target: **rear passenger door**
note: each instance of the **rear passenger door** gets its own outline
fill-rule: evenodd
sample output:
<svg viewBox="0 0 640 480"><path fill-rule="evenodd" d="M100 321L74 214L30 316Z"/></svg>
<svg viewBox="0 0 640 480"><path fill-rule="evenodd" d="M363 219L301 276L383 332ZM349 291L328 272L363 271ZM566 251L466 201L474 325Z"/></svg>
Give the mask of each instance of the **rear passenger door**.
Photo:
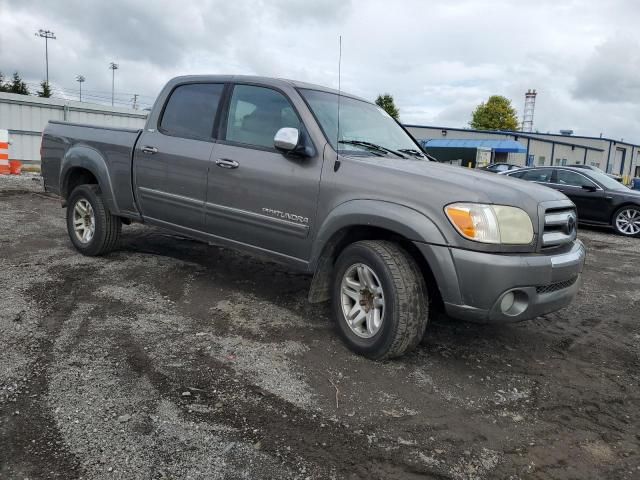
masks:
<svg viewBox="0 0 640 480"><path fill-rule="evenodd" d="M322 161L321 153L309 158L303 158L284 155L274 148L274 135L280 128L291 127L304 131L300 117L289 98L281 91L271 87L243 84L236 84L231 91L226 112L220 126L220 138L214 148L209 176L205 214L206 229L209 233L294 260L309 258L309 231L314 222L317 202Z"/></svg>
<svg viewBox="0 0 640 480"><path fill-rule="evenodd" d="M148 221L162 225L204 231L204 204L206 197L207 174L214 141L213 137L214 123L224 88L224 84L202 83L188 83L177 86L170 94L159 119L157 130L144 130L136 145L134 153L134 171L137 199L143 215Z"/></svg>

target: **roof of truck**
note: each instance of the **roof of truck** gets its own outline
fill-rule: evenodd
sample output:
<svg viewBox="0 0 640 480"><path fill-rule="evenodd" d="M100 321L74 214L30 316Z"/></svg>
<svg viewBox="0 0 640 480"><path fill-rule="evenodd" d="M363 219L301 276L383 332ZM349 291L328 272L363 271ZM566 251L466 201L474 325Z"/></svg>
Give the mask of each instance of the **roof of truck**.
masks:
<svg viewBox="0 0 640 480"><path fill-rule="evenodd" d="M311 89L340 95L372 103L371 101L359 97L348 93L316 84L288 79L262 76L240 75L188 75L175 77L168 82L173 84L194 81L239 82L244 82L262 84L277 87L281 87L285 86L297 88Z"/></svg>

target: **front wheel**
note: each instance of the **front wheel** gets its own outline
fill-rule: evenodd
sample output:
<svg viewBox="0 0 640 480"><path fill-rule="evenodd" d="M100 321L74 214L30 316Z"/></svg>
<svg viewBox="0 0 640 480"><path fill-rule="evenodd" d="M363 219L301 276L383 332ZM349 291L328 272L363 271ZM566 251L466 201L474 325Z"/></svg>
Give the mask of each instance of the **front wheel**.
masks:
<svg viewBox="0 0 640 480"><path fill-rule="evenodd" d="M618 234L626 236L633 236L637 237L640 236L640 207L632 206L624 206L615 213L613 219L613 227Z"/></svg>
<svg viewBox="0 0 640 480"><path fill-rule="evenodd" d="M333 293L333 312L341 336L350 349L357 353L376 360L398 357L414 349L422 339L428 322L428 295L424 278L414 259L397 244L387 241L360 241L350 245L340 254L334 270Z"/></svg>
<svg viewBox="0 0 640 480"><path fill-rule="evenodd" d="M105 204L98 186L91 184L85 184L75 188L69 197L67 208L67 227L69 236L75 248L83 254L89 256L99 256L110 252L116 248L120 237L122 225L120 218L111 214Z"/></svg>

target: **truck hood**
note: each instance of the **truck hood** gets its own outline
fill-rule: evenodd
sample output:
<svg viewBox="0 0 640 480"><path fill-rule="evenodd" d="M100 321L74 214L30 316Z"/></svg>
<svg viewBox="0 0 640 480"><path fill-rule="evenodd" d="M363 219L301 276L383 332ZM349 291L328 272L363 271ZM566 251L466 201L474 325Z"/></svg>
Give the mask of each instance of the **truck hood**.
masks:
<svg viewBox="0 0 640 480"><path fill-rule="evenodd" d="M368 164L371 173L378 170L381 175L373 175L382 184L396 183L404 191L404 196L418 201L423 197L431 203L436 197L441 208L450 203L461 201L515 206L526 210L533 218L537 217L538 205L542 202L568 199L565 195L553 189L534 183L492 173L427 161L381 157L368 157L356 159ZM373 183L378 183L374 178Z"/></svg>

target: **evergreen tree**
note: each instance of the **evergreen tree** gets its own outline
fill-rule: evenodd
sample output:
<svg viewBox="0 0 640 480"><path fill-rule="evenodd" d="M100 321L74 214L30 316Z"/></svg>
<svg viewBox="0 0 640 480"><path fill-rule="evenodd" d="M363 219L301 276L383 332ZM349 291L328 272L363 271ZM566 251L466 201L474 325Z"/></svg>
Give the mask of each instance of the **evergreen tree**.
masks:
<svg viewBox="0 0 640 480"><path fill-rule="evenodd" d="M41 90L36 93L40 97L46 98L50 98L52 94L52 93L51 89L49 85L46 81L42 81L40 85L41 85Z"/></svg>
<svg viewBox="0 0 640 480"><path fill-rule="evenodd" d="M25 82L21 78L16 70L13 75L12 81L8 85L8 92L12 93L25 95L29 95L29 91L27 86Z"/></svg>

